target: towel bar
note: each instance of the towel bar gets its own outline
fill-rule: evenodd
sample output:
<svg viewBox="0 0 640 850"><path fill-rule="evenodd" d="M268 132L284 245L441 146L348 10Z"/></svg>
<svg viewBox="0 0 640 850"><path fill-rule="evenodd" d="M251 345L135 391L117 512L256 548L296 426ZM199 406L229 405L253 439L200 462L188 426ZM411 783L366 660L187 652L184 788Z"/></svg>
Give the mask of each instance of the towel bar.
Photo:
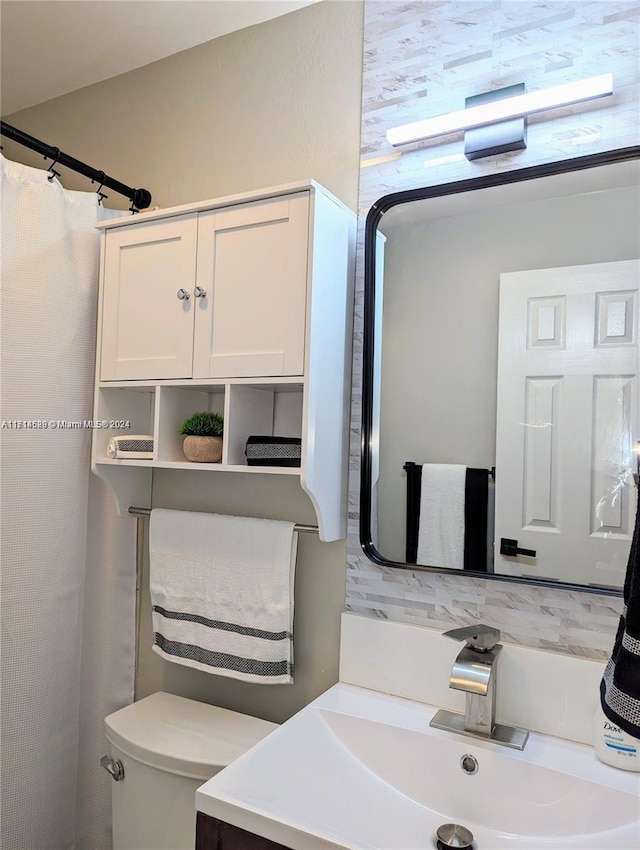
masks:
<svg viewBox="0 0 640 850"><path fill-rule="evenodd" d="M488 564L493 564L493 538L489 535L488 519L489 495L488 478L495 480L495 469L466 467L466 478L464 488L464 546L463 569L486 573ZM403 464L403 469L406 473L406 511L405 556L407 564L417 564L420 535L420 528L423 464L408 461Z"/></svg>
<svg viewBox="0 0 640 850"><path fill-rule="evenodd" d="M415 462L407 461L403 466L403 471L407 472L411 469L417 466L421 466L423 464L416 464ZM491 478L495 481L496 475L496 467L492 466L487 470ZM638 471L640 475L640 453L638 456ZM638 442L640 446L640 441L638 441Z"/></svg>
<svg viewBox="0 0 640 850"><path fill-rule="evenodd" d="M151 509L132 506L128 510L128 514L136 516L150 516ZM318 527L311 525L295 524L294 529L296 532L305 533L318 533Z"/></svg>

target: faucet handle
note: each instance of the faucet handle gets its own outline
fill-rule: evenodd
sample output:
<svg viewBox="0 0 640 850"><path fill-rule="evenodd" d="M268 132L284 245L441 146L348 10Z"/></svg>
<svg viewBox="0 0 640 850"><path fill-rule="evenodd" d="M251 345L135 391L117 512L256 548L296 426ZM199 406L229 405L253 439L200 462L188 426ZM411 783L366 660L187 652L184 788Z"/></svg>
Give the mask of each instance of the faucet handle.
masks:
<svg viewBox="0 0 640 850"><path fill-rule="evenodd" d="M483 624L479 624L473 626L458 628L444 632L443 636L460 641L465 641L467 646L479 652L487 652L493 649L499 641L501 637L500 631L493 627Z"/></svg>

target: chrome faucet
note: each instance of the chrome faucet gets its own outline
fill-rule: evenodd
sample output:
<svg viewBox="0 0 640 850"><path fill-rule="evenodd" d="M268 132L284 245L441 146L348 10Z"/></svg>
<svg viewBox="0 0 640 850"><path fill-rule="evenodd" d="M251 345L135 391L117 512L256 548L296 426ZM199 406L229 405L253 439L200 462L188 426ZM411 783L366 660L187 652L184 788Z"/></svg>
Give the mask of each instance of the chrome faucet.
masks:
<svg viewBox="0 0 640 850"><path fill-rule="evenodd" d="M474 627L460 628L444 632L443 636L460 641L465 641L465 645L455 660L449 684L451 688L465 692L464 730L490 737L495 725L495 684L497 673L497 660L502 649L499 630L492 627L481 624Z"/></svg>
<svg viewBox="0 0 640 850"><path fill-rule="evenodd" d="M498 643L501 636L498 629L484 624L454 629L443 633L445 637L466 642L453 664L449 685L452 689L465 691L465 715L441 709L434 716L430 725L436 728L444 729L473 737L487 739L506 746L523 750L528 736L528 731L495 723L497 662L503 647Z"/></svg>

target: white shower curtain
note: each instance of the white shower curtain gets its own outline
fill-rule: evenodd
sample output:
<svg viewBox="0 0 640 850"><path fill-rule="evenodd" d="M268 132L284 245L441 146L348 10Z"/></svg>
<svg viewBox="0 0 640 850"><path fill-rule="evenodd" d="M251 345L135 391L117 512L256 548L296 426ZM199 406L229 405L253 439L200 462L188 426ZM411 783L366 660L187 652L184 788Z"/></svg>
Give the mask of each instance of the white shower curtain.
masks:
<svg viewBox="0 0 640 850"><path fill-rule="evenodd" d="M95 221L110 214L98 207L96 194L67 191L46 172L1 159L2 271L0 294L0 536L1 708L1 841L3 850L107 850L110 846L110 777L98 764L106 750L101 721L107 713L133 700L135 582L135 521L117 518L109 492L89 472L91 430L54 427L51 422L91 420L92 407L99 244Z"/></svg>

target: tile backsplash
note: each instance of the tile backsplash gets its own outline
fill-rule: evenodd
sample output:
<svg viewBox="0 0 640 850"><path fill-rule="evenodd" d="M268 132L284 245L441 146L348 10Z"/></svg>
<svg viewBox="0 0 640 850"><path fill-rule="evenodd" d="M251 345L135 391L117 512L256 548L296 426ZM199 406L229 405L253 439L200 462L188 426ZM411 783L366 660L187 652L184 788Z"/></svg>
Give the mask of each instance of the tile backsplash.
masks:
<svg viewBox="0 0 640 850"><path fill-rule="evenodd" d="M500 628L506 641L601 660L609 655L622 606L622 598L581 592L383 567L371 562L362 552L358 536L363 285L363 221L373 201L389 193L635 145L640 142L640 4L631 2L543 0L441 0L422 1L366 0L359 233L356 289L349 498L349 523L346 610L361 615L443 628L485 621ZM524 81L529 91L611 71L614 75L615 95L611 98L530 117L527 150L470 162L464 159L462 139L426 142L396 151L385 141L387 128L463 107L467 96Z"/></svg>

